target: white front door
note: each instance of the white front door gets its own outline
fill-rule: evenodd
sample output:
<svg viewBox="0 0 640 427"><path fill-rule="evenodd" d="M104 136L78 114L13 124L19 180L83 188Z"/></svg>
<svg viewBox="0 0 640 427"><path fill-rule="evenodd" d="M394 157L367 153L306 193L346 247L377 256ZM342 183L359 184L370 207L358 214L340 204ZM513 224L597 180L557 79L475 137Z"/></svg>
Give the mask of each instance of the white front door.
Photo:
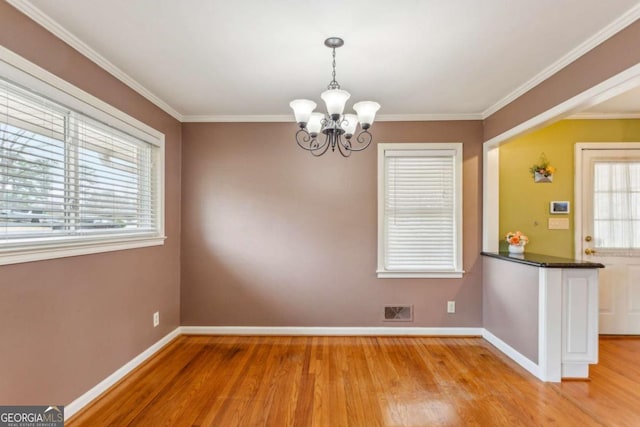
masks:
<svg viewBox="0 0 640 427"><path fill-rule="evenodd" d="M640 143L610 144L585 144L577 144L576 158L578 162L576 172L582 171L577 177L576 186L581 188L581 195L576 194L582 202L576 213L576 223L581 225L580 229L576 228L576 257L585 261L604 263L605 268L600 270L599 281L599 333L604 334L629 334L640 335Z"/></svg>

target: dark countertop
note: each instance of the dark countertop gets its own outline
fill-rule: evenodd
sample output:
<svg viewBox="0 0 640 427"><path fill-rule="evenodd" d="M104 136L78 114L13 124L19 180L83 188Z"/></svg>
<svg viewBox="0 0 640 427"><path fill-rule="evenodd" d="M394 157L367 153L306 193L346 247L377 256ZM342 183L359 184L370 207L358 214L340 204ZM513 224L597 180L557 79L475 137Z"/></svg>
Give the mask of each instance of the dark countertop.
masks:
<svg viewBox="0 0 640 427"><path fill-rule="evenodd" d="M604 268L604 264L576 260L572 259L531 253L517 254L511 254L507 252L486 252L482 251L481 255L504 260L538 267L551 268Z"/></svg>

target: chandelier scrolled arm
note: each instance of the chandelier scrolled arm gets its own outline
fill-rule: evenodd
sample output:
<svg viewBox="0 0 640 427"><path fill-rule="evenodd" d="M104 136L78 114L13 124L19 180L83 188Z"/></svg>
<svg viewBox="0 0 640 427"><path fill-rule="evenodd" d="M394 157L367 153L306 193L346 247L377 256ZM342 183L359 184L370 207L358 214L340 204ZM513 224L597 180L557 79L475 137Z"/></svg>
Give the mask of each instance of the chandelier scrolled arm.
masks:
<svg viewBox="0 0 640 427"><path fill-rule="evenodd" d="M297 143L300 147L304 149L309 149L305 146L311 143L312 138L306 129L305 128L301 128L296 132L295 137Z"/></svg>
<svg viewBox="0 0 640 427"><path fill-rule="evenodd" d="M371 133L366 129L360 132L356 137L356 141L360 144L365 144L361 146L356 147L358 148L351 147L349 151L362 151L366 149L371 143L373 139L373 137Z"/></svg>
<svg viewBox="0 0 640 427"><path fill-rule="evenodd" d="M310 150L311 154L316 157L320 157L321 156L327 152L330 145L329 142L329 137L325 135L325 140L323 144L317 148L313 150Z"/></svg>
<svg viewBox="0 0 640 427"><path fill-rule="evenodd" d="M344 157L349 157L353 151L351 147L351 143L349 139L345 139L344 141L340 140L338 144L338 150L340 154Z"/></svg>
<svg viewBox="0 0 640 427"><path fill-rule="evenodd" d="M303 149L311 152L315 155L314 153L322 150L323 155L328 147L328 139L325 138L324 143L320 144L316 136L314 136L308 132L306 128L300 128L296 133L295 138L298 145Z"/></svg>
<svg viewBox="0 0 640 427"><path fill-rule="evenodd" d="M329 147L334 151L338 148L339 153L345 157L349 157L353 151L363 151L371 144L373 137L369 130L374 121L376 112L381 107L378 103L371 101L362 101L354 104L353 108L357 114L343 114L346 102L350 98L350 94L341 88L336 79L335 49L340 47L345 43L341 38L331 37L325 40L325 45L332 49L332 79L327 88L320 96L326 102L327 114L314 112L317 104L311 100L297 99L290 103L300 128L295 135L296 141L299 146L317 157L327 152ZM358 145L354 147L351 140L359 124L361 129L355 139ZM324 143L320 144L317 138L320 133L325 135Z"/></svg>

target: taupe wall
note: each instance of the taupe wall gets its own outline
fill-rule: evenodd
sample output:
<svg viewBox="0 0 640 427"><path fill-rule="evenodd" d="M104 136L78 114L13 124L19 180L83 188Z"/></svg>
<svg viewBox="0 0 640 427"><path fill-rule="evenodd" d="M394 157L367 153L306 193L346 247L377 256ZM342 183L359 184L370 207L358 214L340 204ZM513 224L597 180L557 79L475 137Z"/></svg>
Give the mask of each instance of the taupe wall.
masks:
<svg viewBox="0 0 640 427"><path fill-rule="evenodd" d="M610 78L640 62L640 20L629 26L590 51L503 108L484 120L484 139L488 140L532 118Z"/></svg>
<svg viewBox="0 0 640 427"><path fill-rule="evenodd" d="M535 363L538 363L538 305L539 283L539 268L484 256L483 261L483 327Z"/></svg>
<svg viewBox="0 0 640 427"><path fill-rule="evenodd" d="M330 152L318 159L297 147L293 138L297 127L292 123L183 123L182 212L182 325L341 326L482 326L482 268L479 256L481 241L481 122L384 122L374 124L375 142L464 142L464 268L467 272L463 279L376 279L377 227L377 150L375 145L347 159ZM383 304L414 304L416 321L408 324L382 323ZM456 300L457 314L446 315L446 300Z"/></svg>
<svg viewBox="0 0 640 427"><path fill-rule="evenodd" d="M160 110L77 52L4 2L0 2L0 44L158 130L166 135L166 233L168 237L165 246L27 263L0 267L0 404L68 404L179 325L180 189L180 123ZM152 312L161 311L161 326L152 328Z"/></svg>

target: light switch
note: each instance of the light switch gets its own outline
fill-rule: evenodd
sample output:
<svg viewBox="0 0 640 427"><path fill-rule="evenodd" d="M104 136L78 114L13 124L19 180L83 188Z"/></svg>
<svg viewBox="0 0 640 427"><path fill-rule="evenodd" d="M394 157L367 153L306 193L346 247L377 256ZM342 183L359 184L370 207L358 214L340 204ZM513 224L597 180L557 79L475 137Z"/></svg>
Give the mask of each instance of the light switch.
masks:
<svg viewBox="0 0 640 427"><path fill-rule="evenodd" d="M552 230L553 229L557 230L562 229L569 229L569 218L549 218L548 221L548 229Z"/></svg>

